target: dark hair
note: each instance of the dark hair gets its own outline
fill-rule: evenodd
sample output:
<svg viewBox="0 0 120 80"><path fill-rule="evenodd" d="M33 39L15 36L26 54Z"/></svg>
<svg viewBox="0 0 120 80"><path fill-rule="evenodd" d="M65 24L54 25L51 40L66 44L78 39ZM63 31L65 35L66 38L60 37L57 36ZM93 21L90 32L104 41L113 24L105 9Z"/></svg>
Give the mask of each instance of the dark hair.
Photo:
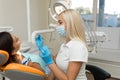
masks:
<svg viewBox="0 0 120 80"><path fill-rule="evenodd" d="M4 50L8 52L9 54L9 58L7 62L7 63L4 64L4 66L11 62L12 58L12 52L14 48L13 47L13 39L10 33L8 32L0 32L0 50Z"/></svg>

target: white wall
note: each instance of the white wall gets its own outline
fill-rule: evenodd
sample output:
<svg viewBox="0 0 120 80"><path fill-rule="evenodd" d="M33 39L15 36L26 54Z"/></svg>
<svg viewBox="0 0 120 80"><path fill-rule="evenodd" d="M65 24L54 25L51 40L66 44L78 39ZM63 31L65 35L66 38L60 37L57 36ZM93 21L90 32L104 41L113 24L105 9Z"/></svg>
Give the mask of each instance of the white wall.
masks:
<svg viewBox="0 0 120 80"><path fill-rule="evenodd" d="M102 31L106 33L108 37L108 40L110 40L105 42L99 47L106 48L110 49L108 48L113 49L120 49L120 28L117 28L113 27L115 28L111 27L98 27L97 29L98 31Z"/></svg>
<svg viewBox="0 0 120 80"><path fill-rule="evenodd" d="M27 41L28 39L27 21L27 15L26 4L26 0L0 0L0 26L12 26L14 29L14 33L21 38L22 41ZM32 15L30 15L31 21L30 19L31 25L30 23L31 27L31 33L35 30L41 29L47 27L47 4L48 4L46 0L30 0L30 12L31 10L30 14Z"/></svg>
<svg viewBox="0 0 120 80"><path fill-rule="evenodd" d="M19 35L21 38L26 40L27 39L27 35L22 35L21 37L21 32L23 34L27 34L27 32L26 27L27 29L26 24L26 5L25 0L0 0L0 5L1 3L0 8L0 14L1 12L0 17L0 26L10 26L14 27L14 30L15 34Z"/></svg>

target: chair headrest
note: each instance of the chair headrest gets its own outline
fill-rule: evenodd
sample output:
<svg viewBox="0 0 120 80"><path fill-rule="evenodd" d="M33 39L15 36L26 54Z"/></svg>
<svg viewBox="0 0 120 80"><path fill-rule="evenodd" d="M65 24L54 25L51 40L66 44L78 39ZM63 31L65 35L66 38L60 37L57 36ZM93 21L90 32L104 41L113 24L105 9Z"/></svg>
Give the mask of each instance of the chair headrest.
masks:
<svg viewBox="0 0 120 80"><path fill-rule="evenodd" d="M0 66L4 65L8 60L9 56L8 52L3 50L0 50Z"/></svg>

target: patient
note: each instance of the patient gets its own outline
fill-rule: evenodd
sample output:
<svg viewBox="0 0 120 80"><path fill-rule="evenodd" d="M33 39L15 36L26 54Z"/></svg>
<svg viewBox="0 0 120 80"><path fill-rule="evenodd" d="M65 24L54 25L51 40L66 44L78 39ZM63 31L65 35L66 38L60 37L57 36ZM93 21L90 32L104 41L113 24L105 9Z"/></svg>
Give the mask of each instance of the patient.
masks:
<svg viewBox="0 0 120 80"><path fill-rule="evenodd" d="M5 66L10 63L19 63L25 65L30 66L45 72L45 64L43 60L37 55L28 53L20 53L19 51L21 44L21 43L20 39L13 34L12 34L8 32L0 32L0 50L4 50L8 52L9 54L9 58L6 64L2 65Z"/></svg>

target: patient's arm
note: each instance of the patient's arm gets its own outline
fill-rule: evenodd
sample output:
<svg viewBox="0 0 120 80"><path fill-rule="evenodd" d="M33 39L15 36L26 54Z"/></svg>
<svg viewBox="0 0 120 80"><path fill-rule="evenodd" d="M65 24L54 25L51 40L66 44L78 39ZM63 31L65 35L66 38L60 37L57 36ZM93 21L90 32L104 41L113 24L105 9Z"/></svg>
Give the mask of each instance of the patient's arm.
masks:
<svg viewBox="0 0 120 80"><path fill-rule="evenodd" d="M39 64L40 63L32 62L30 61L28 64L28 66L38 69L44 72L44 71Z"/></svg>
<svg viewBox="0 0 120 80"><path fill-rule="evenodd" d="M25 60L24 63L25 65L38 69L44 72L44 70L41 68L40 64L36 62L29 61L28 63ZM16 54L14 55L15 61L16 63L21 63L23 59L25 59L25 57L22 55L21 54ZM25 62L26 62L26 63ZM22 63L23 64L23 63ZM26 64L27 63L27 64Z"/></svg>

